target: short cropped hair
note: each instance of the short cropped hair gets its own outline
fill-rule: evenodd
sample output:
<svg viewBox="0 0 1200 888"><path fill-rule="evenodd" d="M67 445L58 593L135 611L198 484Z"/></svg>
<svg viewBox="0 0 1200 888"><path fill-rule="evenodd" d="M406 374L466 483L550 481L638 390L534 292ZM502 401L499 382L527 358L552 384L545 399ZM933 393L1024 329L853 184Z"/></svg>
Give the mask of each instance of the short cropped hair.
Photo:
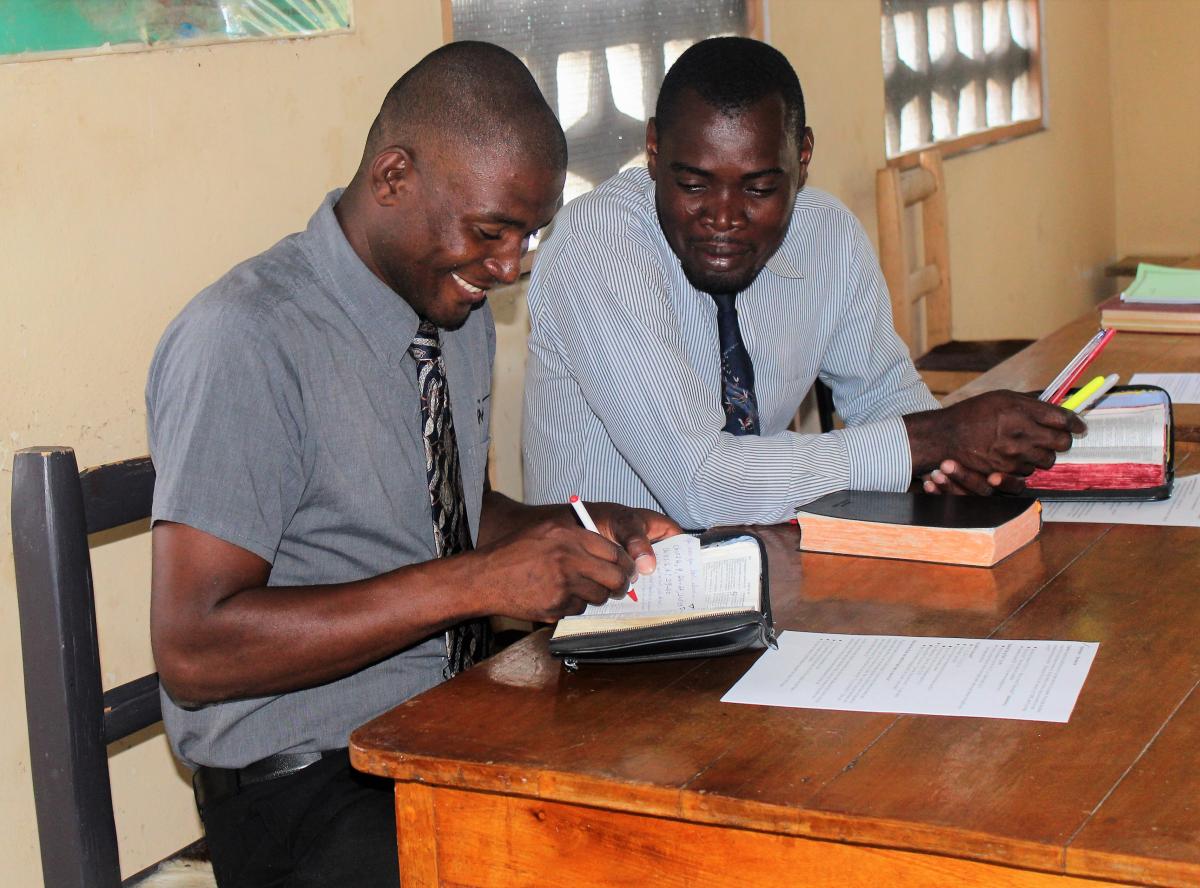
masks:
<svg viewBox="0 0 1200 888"><path fill-rule="evenodd" d="M476 41L458 41L437 48L408 71L390 88L368 135L366 153L368 158L392 143L416 151L421 143L455 148L472 147L510 153L520 151L551 168L565 169L568 149L563 131L528 69L514 54L494 44Z"/></svg>
<svg viewBox="0 0 1200 888"><path fill-rule="evenodd" d="M765 43L745 37L715 37L694 44L681 55L667 73L660 90L655 111L657 132L661 135L677 122L681 97L692 90L708 105L726 115L733 115L768 96L779 95L784 105L787 124L800 142L806 126L804 97L797 74L785 56Z"/></svg>

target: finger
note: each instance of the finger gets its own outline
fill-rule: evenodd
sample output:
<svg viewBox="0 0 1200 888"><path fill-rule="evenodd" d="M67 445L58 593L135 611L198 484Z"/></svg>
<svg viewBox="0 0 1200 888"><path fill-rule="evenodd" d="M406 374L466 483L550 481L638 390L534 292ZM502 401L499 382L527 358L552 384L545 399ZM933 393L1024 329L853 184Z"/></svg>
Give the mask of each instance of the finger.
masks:
<svg viewBox="0 0 1200 888"><path fill-rule="evenodd" d="M580 572L601 582L594 572L587 571L586 564L593 560L601 561L616 567L624 576L626 584L638 574L634 561L627 550L601 535L579 528L573 532L573 539L580 547L580 554L586 561L576 569Z"/></svg>
<svg viewBox="0 0 1200 888"><path fill-rule="evenodd" d="M612 504L598 504L596 509L603 517L603 523L597 526L624 550L635 565L636 573L649 574L656 568L656 560L651 541L656 540L679 533L681 528L676 523L666 516L651 510L627 508Z"/></svg>
<svg viewBox="0 0 1200 888"><path fill-rule="evenodd" d="M1041 426L1058 430L1063 430L1077 434L1083 434L1086 430L1086 424L1075 411L1055 405L1049 405L1039 401L1037 412L1031 414L1033 419Z"/></svg>
<svg viewBox="0 0 1200 888"><path fill-rule="evenodd" d="M1018 494L1024 491L1026 487L1025 481L1023 478L1012 475L1000 473L994 473L987 478L989 484L997 491L1008 494Z"/></svg>
<svg viewBox="0 0 1200 888"><path fill-rule="evenodd" d="M580 580L603 588L605 596L624 595L639 574L637 567L627 551L597 534L585 532L580 560L571 566L573 572Z"/></svg>
<svg viewBox="0 0 1200 888"><path fill-rule="evenodd" d="M1038 448L1062 452L1070 449L1074 440L1070 432L1063 430L1054 430L1043 427L1035 427L1030 434L1021 440L1017 452L1028 454L1034 449Z"/></svg>
<svg viewBox="0 0 1200 888"><path fill-rule="evenodd" d="M983 473L973 471L959 465L953 474L947 475L948 480L955 485L954 493L969 493L977 495L991 495L992 489Z"/></svg>
<svg viewBox="0 0 1200 888"><path fill-rule="evenodd" d="M548 622L555 622L565 616L576 616L582 614L586 609L588 602L580 598L573 596L567 596L563 604L547 612Z"/></svg>
<svg viewBox="0 0 1200 888"><path fill-rule="evenodd" d="M940 469L932 471L926 481L926 491L933 493L952 495L962 495L970 492L955 481L952 477L945 474ZM957 467L954 471L960 471Z"/></svg>
<svg viewBox="0 0 1200 888"><path fill-rule="evenodd" d="M629 589L629 576L614 572L612 564L593 562L594 567L581 572L568 585L566 592L590 604L601 605L612 598L623 598Z"/></svg>
<svg viewBox="0 0 1200 888"><path fill-rule="evenodd" d="M1039 469L1048 470L1056 463L1057 454L1055 450L1047 449L1043 449L1033 452L1032 466Z"/></svg>
<svg viewBox="0 0 1200 888"><path fill-rule="evenodd" d="M635 511L640 514L645 524L645 532L647 537L654 542L683 532L681 526L669 517L659 512L647 509L636 509Z"/></svg>

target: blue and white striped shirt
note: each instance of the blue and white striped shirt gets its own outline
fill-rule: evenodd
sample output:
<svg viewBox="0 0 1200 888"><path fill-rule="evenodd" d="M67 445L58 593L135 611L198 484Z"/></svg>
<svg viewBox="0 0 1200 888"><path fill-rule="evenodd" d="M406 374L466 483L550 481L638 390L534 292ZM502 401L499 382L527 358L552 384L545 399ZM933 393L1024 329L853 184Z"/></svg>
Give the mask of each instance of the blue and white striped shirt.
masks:
<svg viewBox="0 0 1200 888"><path fill-rule="evenodd" d="M889 300L873 250L858 220L835 198L807 186L798 194L787 238L750 287L737 296L740 329L753 364L762 435L734 436L724 432L715 300L690 285L658 224L652 181L644 168L623 172L563 208L538 252L528 296L531 318L524 409L525 497L531 503L564 502L570 494L661 510L686 527L786 521L798 505L838 489L903 490L912 480L911 452L901 415L937 407L894 330ZM790 433L786 428L818 374L830 387L847 428L820 435Z"/></svg>

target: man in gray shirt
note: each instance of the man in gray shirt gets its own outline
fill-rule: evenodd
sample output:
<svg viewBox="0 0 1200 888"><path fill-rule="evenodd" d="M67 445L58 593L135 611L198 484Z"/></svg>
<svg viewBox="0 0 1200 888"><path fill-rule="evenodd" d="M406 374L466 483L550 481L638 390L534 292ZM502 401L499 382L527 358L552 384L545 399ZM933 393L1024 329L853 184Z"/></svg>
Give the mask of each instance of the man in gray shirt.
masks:
<svg viewBox="0 0 1200 888"><path fill-rule="evenodd" d="M678 529L661 515L599 503L593 511L602 535L580 529L567 506L526 507L489 490L486 481L494 327L485 300L489 287L515 281L530 234L552 217L565 177L565 139L528 72L514 56L488 44L459 43L434 52L393 85L369 134L363 160L348 188L328 195L305 229L237 267L194 299L168 328L154 357L146 390L150 444L156 468L151 629L168 735L178 756L195 771L197 797L220 885L397 885L391 788L350 770L345 750L352 728L486 655L488 615L548 622L624 593L635 573L654 569L650 542Z"/></svg>

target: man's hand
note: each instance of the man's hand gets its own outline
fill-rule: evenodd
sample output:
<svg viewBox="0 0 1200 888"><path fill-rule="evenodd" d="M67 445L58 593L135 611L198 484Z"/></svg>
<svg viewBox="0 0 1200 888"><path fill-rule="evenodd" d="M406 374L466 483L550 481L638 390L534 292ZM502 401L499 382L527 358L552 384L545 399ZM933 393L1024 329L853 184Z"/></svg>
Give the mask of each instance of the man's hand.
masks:
<svg viewBox="0 0 1200 888"><path fill-rule="evenodd" d="M986 475L966 469L954 460L944 460L938 467L923 477L922 486L925 492L936 494L964 494L987 495L997 490L1007 493L1019 493L1024 487L1023 479L1016 476L995 472Z"/></svg>
<svg viewBox="0 0 1200 888"><path fill-rule="evenodd" d="M581 613L588 604L602 604L610 598L624 596L637 575L650 573L655 568L651 542L678 533L681 528L667 517L647 510L631 509L608 503L588 505L600 533L583 530L568 507L554 507L541 522L520 529L462 558L472 580L488 596L482 611L537 622L552 622L564 616Z"/></svg>
<svg viewBox="0 0 1200 888"><path fill-rule="evenodd" d="M1019 492L1024 486L1023 478L1038 468L1051 468L1058 453L1070 449L1072 433L1081 434L1087 428L1074 412L1042 402L1031 396L1009 391L997 391L983 394L943 409L905 416L913 459L914 473L925 475L923 486L927 492L988 494L997 489L1006 492Z"/></svg>
<svg viewBox="0 0 1200 888"><path fill-rule="evenodd" d="M651 510L630 508L611 503L592 503L588 507L600 533L624 548L634 562L638 573L644 575L653 572L656 566L656 560L652 548L652 543L681 532L679 525L665 515Z"/></svg>
<svg viewBox="0 0 1200 888"><path fill-rule="evenodd" d="M463 581L476 585L484 594L483 612L539 622L552 622L563 616L580 613L590 603L599 605L611 597L624 595L638 574L650 573L655 567L651 543L681 531L676 522L656 512L608 503L588 503L588 509L600 533L582 529L570 505L528 506L489 489L484 496L478 550L466 557L472 572Z"/></svg>

